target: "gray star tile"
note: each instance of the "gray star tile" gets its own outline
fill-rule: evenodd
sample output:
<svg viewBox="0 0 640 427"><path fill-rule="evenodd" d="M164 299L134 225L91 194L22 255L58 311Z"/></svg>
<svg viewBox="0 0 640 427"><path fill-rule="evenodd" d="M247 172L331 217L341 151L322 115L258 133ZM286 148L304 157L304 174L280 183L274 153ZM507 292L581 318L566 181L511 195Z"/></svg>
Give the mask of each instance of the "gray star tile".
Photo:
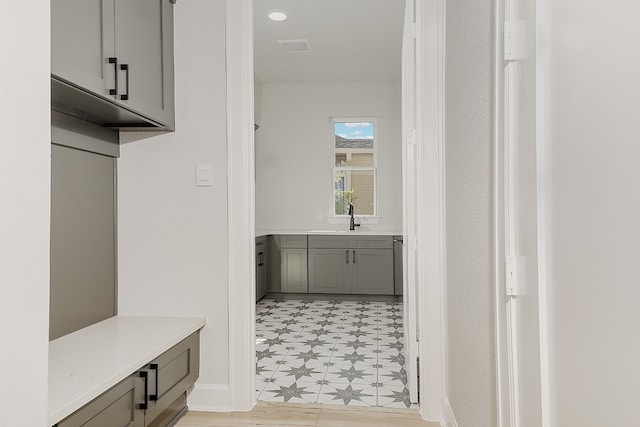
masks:
<svg viewBox="0 0 640 427"><path fill-rule="evenodd" d="M274 397L283 397L284 402L288 402L290 399L294 397L302 399L302 394L314 394L304 390L308 387L298 387L296 382L295 382L288 387L280 386L280 391L277 391Z"/></svg>
<svg viewBox="0 0 640 427"><path fill-rule="evenodd" d="M340 378L345 378L350 382L351 382L355 379L364 379L364 370L359 370L352 366L348 369L340 369L339 379Z"/></svg>
<svg viewBox="0 0 640 427"><path fill-rule="evenodd" d="M411 405L408 388L407 390L406 386L403 391L399 392L395 391L389 391L393 394L389 395L380 395L383 397L392 398L393 402L391 403L402 402L408 409Z"/></svg>
<svg viewBox="0 0 640 427"><path fill-rule="evenodd" d="M308 362L310 360L318 360L318 356L320 356L320 352L315 352L312 350L310 350L306 352L300 352L295 356L299 359L303 359L305 361L303 362Z"/></svg>
<svg viewBox="0 0 640 427"><path fill-rule="evenodd" d="M368 357L367 358L364 354L360 354L356 351L355 351L350 354L346 354L342 356L341 356L343 361L348 361L354 364L357 362L364 362L372 358Z"/></svg>
<svg viewBox="0 0 640 427"><path fill-rule="evenodd" d="M350 384L344 389L340 389L336 388L334 392L324 393L323 394L334 396L333 400L342 400L346 406L353 400L362 401L362 397L369 397L372 395L362 393L362 389L358 390L354 390Z"/></svg>
<svg viewBox="0 0 640 427"><path fill-rule="evenodd" d="M309 368L304 364L298 367L292 367L288 370L283 372L289 376L295 376L296 381L304 377L312 377L312 374L318 374L322 372L317 371L313 368Z"/></svg>

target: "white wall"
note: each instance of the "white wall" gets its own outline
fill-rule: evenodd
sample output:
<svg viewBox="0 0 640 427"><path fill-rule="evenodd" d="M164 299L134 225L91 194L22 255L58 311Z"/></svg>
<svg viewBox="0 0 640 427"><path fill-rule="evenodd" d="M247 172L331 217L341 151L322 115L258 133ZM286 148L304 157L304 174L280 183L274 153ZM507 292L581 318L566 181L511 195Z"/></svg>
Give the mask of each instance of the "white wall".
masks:
<svg viewBox="0 0 640 427"><path fill-rule="evenodd" d="M0 71L0 126L2 133L0 144L0 413L0 426L45 426L47 418L47 400L49 296L50 132L50 80L49 1L38 0L34 2L4 2L0 16L0 38L2 42L2 67Z"/></svg>
<svg viewBox="0 0 640 427"><path fill-rule="evenodd" d="M356 83L267 84L256 87L256 122L260 127L256 134L256 229L269 231L331 229L348 227L347 224L329 224L326 219L329 213L332 192L331 161L332 130L330 123L330 117L377 117L378 157L378 215L382 217L379 224L365 225L369 230L402 231L401 174L401 121L400 82L360 82ZM322 212L324 219L320 222L316 221L316 212Z"/></svg>
<svg viewBox="0 0 640 427"><path fill-rule="evenodd" d="M228 366L227 221L226 89L225 62L225 0L193 0L175 5L176 132L148 138L138 133L121 134L122 150L118 164L119 218L118 253L119 265L119 315L206 316L208 324L202 332L201 347L201 372L196 389L190 397L190 406L202 408L228 408ZM213 188L195 188L195 167L200 164L213 165Z"/></svg>
<svg viewBox="0 0 640 427"><path fill-rule="evenodd" d="M540 17L539 56L543 61L543 83L538 101L544 114L539 136L543 152L544 208L543 260L547 271L543 276L547 297L550 426L637 426L640 422L639 390L640 380L640 322L638 274L638 260L640 253L640 130L638 123L640 108L640 31L637 24L640 6L634 1L621 1L608 5L572 0L559 2L548 0L538 2Z"/></svg>
<svg viewBox="0 0 640 427"><path fill-rule="evenodd" d="M492 263L492 143L493 51L492 1L459 0L447 2L446 10L445 83L445 129L446 293L446 368L447 400L460 427L492 427L496 425L496 398L493 342L492 295L493 278Z"/></svg>

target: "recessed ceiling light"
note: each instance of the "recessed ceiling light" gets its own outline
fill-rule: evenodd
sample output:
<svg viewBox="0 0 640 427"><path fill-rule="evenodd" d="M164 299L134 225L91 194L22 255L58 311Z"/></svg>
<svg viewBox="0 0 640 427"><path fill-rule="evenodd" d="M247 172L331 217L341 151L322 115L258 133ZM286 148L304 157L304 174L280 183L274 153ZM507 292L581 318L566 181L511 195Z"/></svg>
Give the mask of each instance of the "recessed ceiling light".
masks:
<svg viewBox="0 0 640 427"><path fill-rule="evenodd" d="M282 21L287 19L287 16L285 12L281 10L273 10L268 13L269 20L270 19L274 21Z"/></svg>

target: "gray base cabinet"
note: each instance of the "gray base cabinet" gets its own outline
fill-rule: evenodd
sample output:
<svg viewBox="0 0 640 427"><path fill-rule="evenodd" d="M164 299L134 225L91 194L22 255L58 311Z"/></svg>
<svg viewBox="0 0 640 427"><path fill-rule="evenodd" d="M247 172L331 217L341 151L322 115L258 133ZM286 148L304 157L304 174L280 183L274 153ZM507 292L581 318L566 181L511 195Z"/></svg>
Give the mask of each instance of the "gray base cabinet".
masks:
<svg viewBox="0 0 640 427"><path fill-rule="evenodd" d="M281 292L286 293L308 293L308 286L307 235L281 235L279 240L280 250L281 282Z"/></svg>
<svg viewBox="0 0 640 427"><path fill-rule="evenodd" d="M345 249L309 249L309 293L323 293L346 294L351 293L351 264L349 264L350 255L350 251Z"/></svg>
<svg viewBox="0 0 640 427"><path fill-rule="evenodd" d="M196 332L167 351L74 413L57 424L56 427L161 427L172 425L177 418L186 411L186 391L193 386L199 374L199 332Z"/></svg>
<svg viewBox="0 0 640 427"><path fill-rule="evenodd" d="M283 248L281 251L281 292L288 293L308 293L307 267L307 249L291 248Z"/></svg>
<svg viewBox="0 0 640 427"><path fill-rule="evenodd" d="M145 415L144 410L139 408L144 399L143 379L137 375L131 375L121 382L67 418L55 426L60 427L145 427Z"/></svg>
<svg viewBox="0 0 640 427"><path fill-rule="evenodd" d="M256 238L256 259L255 263L256 273L256 302L265 296L267 292L267 270L268 260L267 240L266 236Z"/></svg>
<svg viewBox="0 0 640 427"><path fill-rule="evenodd" d="M351 294L367 294L390 295L394 295L393 252L391 249L352 249L351 282Z"/></svg>
<svg viewBox="0 0 640 427"><path fill-rule="evenodd" d="M309 292L314 293L394 295L394 285L393 244L391 236L309 236Z"/></svg>

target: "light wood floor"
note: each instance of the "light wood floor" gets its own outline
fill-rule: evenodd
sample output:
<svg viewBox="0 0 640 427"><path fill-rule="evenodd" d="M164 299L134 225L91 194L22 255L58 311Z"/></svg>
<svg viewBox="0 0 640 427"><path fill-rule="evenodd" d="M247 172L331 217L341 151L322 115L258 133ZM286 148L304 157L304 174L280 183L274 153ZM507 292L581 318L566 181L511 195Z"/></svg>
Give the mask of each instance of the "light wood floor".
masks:
<svg viewBox="0 0 640 427"><path fill-rule="evenodd" d="M199 412L190 412L178 422L177 427L203 427L207 426L226 427L272 426L293 427L415 427L440 427L439 423L425 422L415 409L400 409L340 406L331 405L291 404L259 402L252 411L248 412L215 413Z"/></svg>

